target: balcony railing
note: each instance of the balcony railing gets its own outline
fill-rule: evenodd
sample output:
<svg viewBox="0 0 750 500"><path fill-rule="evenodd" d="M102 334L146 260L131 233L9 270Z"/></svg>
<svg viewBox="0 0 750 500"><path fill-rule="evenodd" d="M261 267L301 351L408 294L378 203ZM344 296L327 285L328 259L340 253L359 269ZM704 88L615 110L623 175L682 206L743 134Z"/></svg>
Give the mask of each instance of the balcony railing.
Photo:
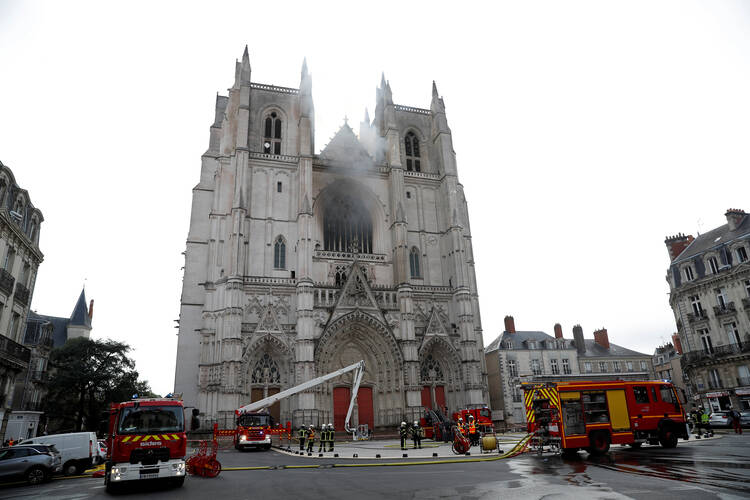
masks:
<svg viewBox="0 0 750 500"><path fill-rule="evenodd" d="M4 292L9 296L13 291L13 287L15 279L8 271L4 269L0 269L0 290Z"/></svg>
<svg viewBox="0 0 750 500"><path fill-rule="evenodd" d="M740 386L750 386L750 377L737 377L737 385Z"/></svg>
<svg viewBox="0 0 750 500"><path fill-rule="evenodd" d="M731 315L736 313L736 310L734 302L728 302L724 307L718 305L713 307L715 317L719 317L727 315Z"/></svg>
<svg viewBox="0 0 750 500"><path fill-rule="evenodd" d="M700 309L698 313L689 313L687 314L688 322L690 323L694 323L699 321L703 321L708 319L708 315L706 311L702 309Z"/></svg>
<svg viewBox="0 0 750 500"><path fill-rule="evenodd" d="M693 351L685 353L681 356L680 361L683 370L686 370L690 363L697 362L701 362L719 360L725 357L738 354L750 353L750 342L746 342L741 344L730 344L722 346L714 347L711 352L699 351Z"/></svg>
<svg viewBox="0 0 750 500"><path fill-rule="evenodd" d="M23 369L27 367L30 359L31 350L7 337L0 335L0 357L7 363L18 369Z"/></svg>
<svg viewBox="0 0 750 500"><path fill-rule="evenodd" d="M35 382L45 382L47 381L49 377L47 372L45 371L38 370L34 370L30 372L30 379Z"/></svg>
<svg viewBox="0 0 750 500"><path fill-rule="evenodd" d="M29 304L30 290L24 286L21 282L17 282L15 288L15 292L14 296L15 300L25 306Z"/></svg>

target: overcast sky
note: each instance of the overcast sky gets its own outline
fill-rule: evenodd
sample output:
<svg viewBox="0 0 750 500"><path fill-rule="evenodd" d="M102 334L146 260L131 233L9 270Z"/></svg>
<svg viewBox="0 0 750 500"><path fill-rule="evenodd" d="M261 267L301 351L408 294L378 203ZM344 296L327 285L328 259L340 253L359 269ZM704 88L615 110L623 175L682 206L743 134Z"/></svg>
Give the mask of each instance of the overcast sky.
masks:
<svg viewBox="0 0 750 500"><path fill-rule="evenodd" d="M87 297L95 299L93 339L107 337L130 343L141 375L161 394L172 390L183 260L193 186L199 181L200 155L207 149L216 96L233 84L234 62L249 45L253 81L297 88L302 60L306 56L312 76L316 118L316 148L319 152L348 116L356 132L366 106L372 113L381 71L385 72L397 104L429 108L433 78L445 101L459 167L470 210L485 346L503 330L503 316L513 314L518 329L552 331L559 321L567 338L578 322L589 339L598 327L607 327L612 342L650 354L676 330L668 300L666 234L703 232L725 223L724 213L729 207L750 210L748 165L750 158L750 1L509 2L298 2L193 3L187 2L0 2L0 157L44 215L40 245L44 255L31 307L41 314L69 316L85 281Z"/></svg>

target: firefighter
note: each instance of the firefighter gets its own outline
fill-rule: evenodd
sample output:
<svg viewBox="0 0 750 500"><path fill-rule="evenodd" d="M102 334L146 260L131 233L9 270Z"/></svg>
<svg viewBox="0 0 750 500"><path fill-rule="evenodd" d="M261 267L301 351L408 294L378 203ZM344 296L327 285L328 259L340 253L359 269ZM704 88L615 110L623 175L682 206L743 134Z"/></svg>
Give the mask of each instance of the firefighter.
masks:
<svg viewBox="0 0 750 500"><path fill-rule="evenodd" d="M329 423L328 426L328 436L329 452L333 452L334 450L334 437L335 431L333 425L334 424Z"/></svg>
<svg viewBox="0 0 750 500"><path fill-rule="evenodd" d="M461 434L465 436L465 427L464 422L462 417L459 417L458 419L457 426L458 432L459 430Z"/></svg>
<svg viewBox="0 0 750 500"><path fill-rule="evenodd" d="M323 451L325 451L328 433L326 424L321 424L320 436L319 441L319 447L318 451L319 453Z"/></svg>
<svg viewBox="0 0 750 500"><path fill-rule="evenodd" d="M475 424L473 415L469 415L468 420L468 436L470 439L472 445L478 445L478 437L477 428Z"/></svg>
<svg viewBox="0 0 750 500"><path fill-rule="evenodd" d="M421 448L422 429L419 425L419 421L414 421L411 431L412 437L414 444L414 449Z"/></svg>
<svg viewBox="0 0 750 500"><path fill-rule="evenodd" d="M315 439L315 430L313 426L314 425L310 425L307 432L306 436L307 446L307 451L308 453L312 453Z"/></svg>
<svg viewBox="0 0 750 500"><path fill-rule="evenodd" d="M408 430L406 424L406 422L402 422L399 431L401 442L401 448L402 450L406 450L406 441L408 434Z"/></svg>
<svg viewBox="0 0 750 500"><path fill-rule="evenodd" d="M299 448L300 451L304 451L305 448L306 432L304 425L301 425L298 432L299 442L300 443Z"/></svg>

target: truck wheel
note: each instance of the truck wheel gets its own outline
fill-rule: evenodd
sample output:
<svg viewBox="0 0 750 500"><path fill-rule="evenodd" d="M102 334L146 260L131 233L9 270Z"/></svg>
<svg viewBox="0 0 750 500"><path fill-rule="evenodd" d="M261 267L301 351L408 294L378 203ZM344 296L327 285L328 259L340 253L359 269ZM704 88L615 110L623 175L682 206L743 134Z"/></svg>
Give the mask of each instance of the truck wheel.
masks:
<svg viewBox="0 0 750 500"><path fill-rule="evenodd" d="M591 455L602 455L608 452L610 446L608 433L599 431L601 432L595 432L590 435L590 446L588 450Z"/></svg>
<svg viewBox="0 0 750 500"><path fill-rule="evenodd" d="M64 475L73 475L77 473L78 466L73 460L66 462L63 466L62 471Z"/></svg>
<svg viewBox="0 0 750 500"><path fill-rule="evenodd" d="M40 484L46 480L47 476L47 472L41 467L36 466L28 470L25 475L26 481L31 485L36 485Z"/></svg>
<svg viewBox="0 0 750 500"><path fill-rule="evenodd" d="M184 476L177 478L173 478L171 481L172 486L176 488L182 487L185 481L185 477Z"/></svg>
<svg viewBox="0 0 750 500"><path fill-rule="evenodd" d="M678 440L677 434L674 431L670 426L665 426L661 431L659 435L659 441L663 448L674 448L677 446Z"/></svg>

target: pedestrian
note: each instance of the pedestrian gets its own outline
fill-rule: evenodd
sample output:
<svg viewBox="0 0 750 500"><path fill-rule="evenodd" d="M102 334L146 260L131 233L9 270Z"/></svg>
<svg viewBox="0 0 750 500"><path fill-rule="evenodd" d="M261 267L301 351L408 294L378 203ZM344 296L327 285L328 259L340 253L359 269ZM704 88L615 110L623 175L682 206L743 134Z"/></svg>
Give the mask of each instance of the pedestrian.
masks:
<svg viewBox="0 0 750 500"><path fill-rule="evenodd" d="M732 419L732 424L734 428L734 432L737 434L742 434L741 419L741 414L736 410L732 407L730 407L729 413Z"/></svg>
<svg viewBox="0 0 750 500"><path fill-rule="evenodd" d="M401 443L401 448L402 450L406 450L406 441L408 434L408 430L405 422L402 421L399 431Z"/></svg>
<svg viewBox="0 0 750 500"><path fill-rule="evenodd" d="M333 424L329 423L328 426L328 433L329 452L333 452L334 451L335 431Z"/></svg>
<svg viewBox="0 0 750 500"><path fill-rule="evenodd" d="M414 445L414 449L419 448L421 449L422 429L419 425L419 421L414 421L411 431L413 441Z"/></svg>
<svg viewBox="0 0 750 500"><path fill-rule="evenodd" d="M299 443L299 449L300 451L304 451L305 447L306 434L306 430L303 424L301 424L301 425L298 432Z"/></svg>
<svg viewBox="0 0 750 500"><path fill-rule="evenodd" d="M313 452L313 447L315 439L315 431L313 425L310 425L307 432L306 436L307 446L307 450L308 454Z"/></svg>

